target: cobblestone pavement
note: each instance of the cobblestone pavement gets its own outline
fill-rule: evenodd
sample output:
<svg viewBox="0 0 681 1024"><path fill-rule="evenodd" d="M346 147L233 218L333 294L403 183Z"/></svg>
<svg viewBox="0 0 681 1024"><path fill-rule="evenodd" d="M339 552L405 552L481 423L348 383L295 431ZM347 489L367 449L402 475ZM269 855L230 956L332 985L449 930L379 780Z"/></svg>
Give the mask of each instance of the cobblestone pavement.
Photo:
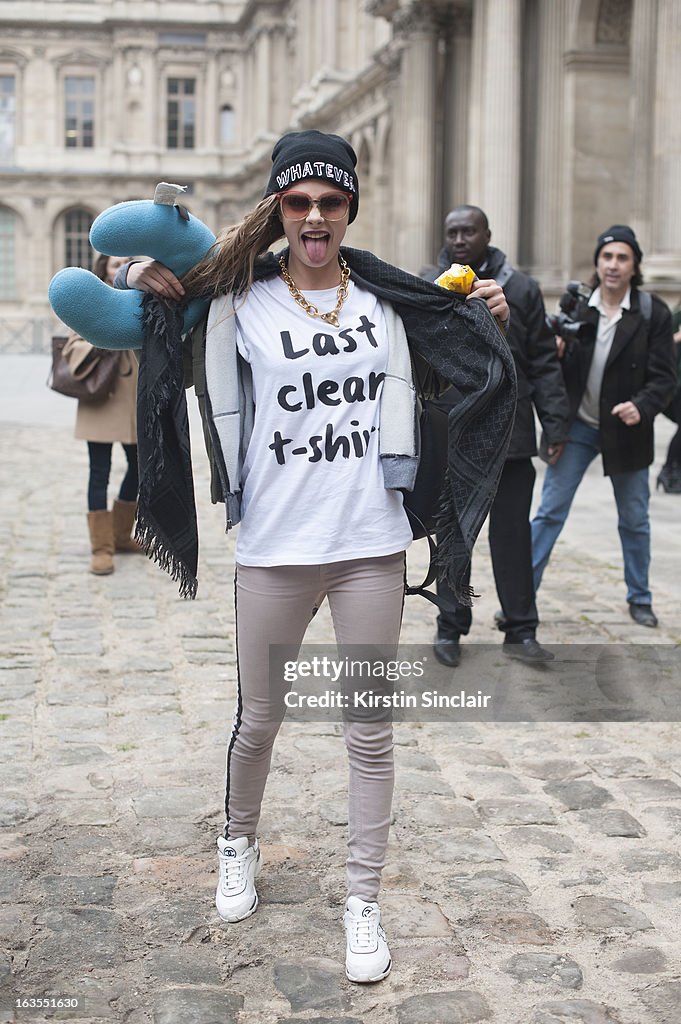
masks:
<svg viewBox="0 0 681 1024"><path fill-rule="evenodd" d="M214 912L215 837L220 828L224 755L235 692L231 545L222 532L221 512L207 503L205 460L195 457L202 547L199 596L195 604L179 601L175 585L141 556L119 556L111 578L89 575L85 522L86 446L70 438L71 403L43 396L44 363L24 374L0 362L5 395L25 394L25 403L5 404L0 472L3 615L0 627L0 1022L57 1019L164 1024L273 1024L284 1022L407 1024L678 1024L681 1002L679 911L681 907L681 790L678 723L415 723L396 726L398 782L381 907L394 955L394 971L380 986L354 986L344 979L341 917L344 892L345 756L337 724L285 724L278 741L261 824L264 861L258 914L237 926L222 925ZM592 469L540 592L544 642L679 644L680 497L653 495L655 606L662 625L656 633L633 625L627 616L610 486ZM499 642L491 619L496 606L485 542L476 554L474 579L482 593L465 657L475 659L474 641ZM408 599L403 639L430 643L434 616L425 601ZM52 1012L15 1008L15 1000L57 996L78 997L79 1008ZM322 610L310 632L318 641L330 637L329 619ZM657 467L671 427L660 421ZM113 479L119 481L123 463L117 452Z"/></svg>

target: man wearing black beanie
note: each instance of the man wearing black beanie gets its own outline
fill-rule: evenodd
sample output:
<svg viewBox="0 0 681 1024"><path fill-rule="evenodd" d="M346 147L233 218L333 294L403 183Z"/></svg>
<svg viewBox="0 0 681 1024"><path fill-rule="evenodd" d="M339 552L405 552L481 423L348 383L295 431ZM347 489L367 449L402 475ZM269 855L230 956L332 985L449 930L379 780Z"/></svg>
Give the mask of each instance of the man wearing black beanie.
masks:
<svg viewBox="0 0 681 1024"><path fill-rule="evenodd" d="M584 324L581 334L568 345L559 338L559 347L570 404L571 423L567 445L557 463L547 467L540 505L532 524L534 587L538 588L554 544L564 525L577 487L590 463L601 453L604 474L611 478L616 503L630 616L639 626L657 627L648 580L650 557L649 491L648 468L654 457L653 418L666 407L674 391L675 376L671 316L663 300L640 289L642 252L632 228L617 224L599 234L594 254L596 272L591 283L594 289L588 302L578 299L570 316ZM565 295L560 307L566 309L571 299Z"/></svg>

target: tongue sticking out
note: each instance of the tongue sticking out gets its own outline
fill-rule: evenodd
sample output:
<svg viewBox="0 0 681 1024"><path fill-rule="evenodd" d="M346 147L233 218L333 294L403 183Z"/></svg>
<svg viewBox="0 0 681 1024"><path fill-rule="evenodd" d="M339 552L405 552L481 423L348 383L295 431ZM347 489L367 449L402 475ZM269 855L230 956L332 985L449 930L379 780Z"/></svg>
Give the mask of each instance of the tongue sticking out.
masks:
<svg viewBox="0 0 681 1024"><path fill-rule="evenodd" d="M308 257L313 263L322 262L326 256L329 238L327 234L320 236L313 236L307 235L303 236L303 240L306 252Z"/></svg>

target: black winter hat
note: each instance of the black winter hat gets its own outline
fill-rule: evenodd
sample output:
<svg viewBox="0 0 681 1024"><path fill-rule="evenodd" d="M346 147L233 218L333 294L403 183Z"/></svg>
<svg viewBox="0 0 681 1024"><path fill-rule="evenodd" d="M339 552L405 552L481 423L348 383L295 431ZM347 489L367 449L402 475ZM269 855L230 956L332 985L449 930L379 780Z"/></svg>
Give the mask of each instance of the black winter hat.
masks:
<svg viewBox="0 0 681 1024"><path fill-rule="evenodd" d="M599 236L594 256L594 263L596 263L601 249L607 244L611 242L622 242L628 244L634 253L637 263L641 262L643 255L633 231L628 225L613 225Z"/></svg>
<svg viewBox="0 0 681 1024"><path fill-rule="evenodd" d="M355 169L357 157L353 148L346 140L337 135L325 133L315 130L287 133L277 141L272 152L272 170L265 194L270 195L286 189L297 182L312 178L328 181L340 189L352 194L349 210L349 224L357 215L359 199L359 184Z"/></svg>

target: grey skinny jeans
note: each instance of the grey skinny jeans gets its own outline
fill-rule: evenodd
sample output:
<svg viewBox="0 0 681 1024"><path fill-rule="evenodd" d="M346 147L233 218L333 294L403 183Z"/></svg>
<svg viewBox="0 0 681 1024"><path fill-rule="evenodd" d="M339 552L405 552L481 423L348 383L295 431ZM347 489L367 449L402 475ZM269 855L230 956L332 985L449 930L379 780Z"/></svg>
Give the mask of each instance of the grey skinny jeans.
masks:
<svg viewBox="0 0 681 1024"><path fill-rule="evenodd" d="M235 586L237 633L238 691L235 721L226 757L225 837L255 837L275 738L280 724L270 715L269 644L288 644L298 650L315 608L327 596L338 644L371 644L390 649L398 643L404 596L404 553L318 565L259 567L237 565ZM349 761L349 820L347 869L348 893L370 901L377 898L387 845L394 781L392 726L391 721L344 722L344 735Z"/></svg>

